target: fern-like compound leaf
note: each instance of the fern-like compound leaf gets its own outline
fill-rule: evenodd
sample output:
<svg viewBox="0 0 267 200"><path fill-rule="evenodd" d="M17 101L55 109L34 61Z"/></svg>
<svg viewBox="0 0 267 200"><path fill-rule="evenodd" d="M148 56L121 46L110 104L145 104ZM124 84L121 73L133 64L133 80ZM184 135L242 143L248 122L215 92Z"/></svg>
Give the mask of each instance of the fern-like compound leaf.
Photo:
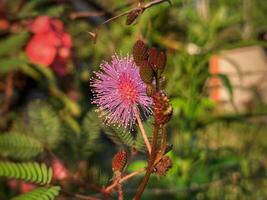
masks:
<svg viewBox="0 0 267 200"><path fill-rule="evenodd" d="M12 198L12 200L53 200L58 196L60 191L60 187L58 186L54 186L52 187L40 187L29 192L16 197Z"/></svg>
<svg viewBox="0 0 267 200"><path fill-rule="evenodd" d="M29 162L17 163L6 161L1 161L0 164L0 177L5 177L11 179L18 179L34 183L41 185L45 185L50 183L52 179L53 173L52 174L52 169L44 164L40 164L36 162Z"/></svg>
<svg viewBox="0 0 267 200"><path fill-rule="evenodd" d="M43 152L43 148L41 143L35 139L30 137L26 135L15 133L6 133L8 134L4 134L0 135L0 155L4 156L5 157L10 157L15 159L26 160L34 157Z"/></svg>
<svg viewBox="0 0 267 200"><path fill-rule="evenodd" d="M56 147L59 142L60 142L61 136L61 123L59 118L52 106L47 103L47 102L39 100L34 100L28 107L27 114L28 120L28 124L25 128L25 133L35 138L36 139L52 148Z"/></svg>
<svg viewBox="0 0 267 200"><path fill-rule="evenodd" d="M137 128L137 134L133 145L138 151L142 152L146 152L147 150L146 146L143 139L142 135L139 128ZM150 118L143 122L143 126L145 130L147 136L150 144L152 144L153 138L153 125L154 123L153 118ZM158 140L157 144L159 145L161 140L161 132L160 130L158 136Z"/></svg>
<svg viewBox="0 0 267 200"><path fill-rule="evenodd" d="M82 133L81 138L83 141L83 150L88 153L91 152L93 152L96 147L96 142L99 137L100 137L101 129L100 121L95 111L94 110L90 110L86 115L82 123Z"/></svg>
<svg viewBox="0 0 267 200"><path fill-rule="evenodd" d="M131 132L120 127L105 127L104 130L104 132L109 139L116 144L122 144L131 147L134 145L134 140L135 140Z"/></svg>

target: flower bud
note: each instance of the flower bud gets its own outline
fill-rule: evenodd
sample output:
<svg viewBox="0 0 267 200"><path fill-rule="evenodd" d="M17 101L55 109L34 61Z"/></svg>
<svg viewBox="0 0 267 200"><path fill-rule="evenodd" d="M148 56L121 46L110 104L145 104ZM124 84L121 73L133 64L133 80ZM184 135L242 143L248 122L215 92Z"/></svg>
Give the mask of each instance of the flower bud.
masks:
<svg viewBox="0 0 267 200"><path fill-rule="evenodd" d="M148 61L144 60L141 64L139 70L140 76L143 81L148 84L151 84L153 80L154 74L153 75L153 70L149 64Z"/></svg>
<svg viewBox="0 0 267 200"><path fill-rule="evenodd" d="M159 162L158 162L154 168L154 172L160 175L161 176L165 176L168 170L172 167L172 163L171 159L167 156L163 156Z"/></svg>
<svg viewBox="0 0 267 200"><path fill-rule="evenodd" d="M142 9L136 9L132 11L127 15L126 24L127 25L131 25L142 12L143 12Z"/></svg>
<svg viewBox="0 0 267 200"><path fill-rule="evenodd" d="M157 70L161 70L163 71L165 67L166 63L166 54L162 51L159 52L155 47L153 47L149 49L148 54L148 60L150 64L155 71Z"/></svg>
<svg viewBox="0 0 267 200"><path fill-rule="evenodd" d="M169 102L169 99L166 94L162 91L158 91L153 95L154 107L154 113L155 123L162 124L163 124L167 123L170 119L172 115L172 111L173 111L172 107Z"/></svg>
<svg viewBox="0 0 267 200"><path fill-rule="evenodd" d="M133 54L134 62L135 62L137 66L141 66L140 65L143 61L147 59L148 56L147 51L148 47L147 46L142 40L138 40L134 45L133 50Z"/></svg>
<svg viewBox="0 0 267 200"><path fill-rule="evenodd" d="M124 150L120 150L122 151L117 152L114 156L112 160L112 168L113 172L122 172L127 163L127 152Z"/></svg>
<svg viewBox="0 0 267 200"><path fill-rule="evenodd" d="M146 92L149 97L153 96L153 95L155 91L155 87L151 84L147 84L146 87Z"/></svg>

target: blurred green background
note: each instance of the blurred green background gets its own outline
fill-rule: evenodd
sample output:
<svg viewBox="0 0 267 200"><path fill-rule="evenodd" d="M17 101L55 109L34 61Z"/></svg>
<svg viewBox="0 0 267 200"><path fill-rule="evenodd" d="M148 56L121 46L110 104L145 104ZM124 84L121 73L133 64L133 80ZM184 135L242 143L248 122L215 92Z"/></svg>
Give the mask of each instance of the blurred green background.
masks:
<svg viewBox="0 0 267 200"><path fill-rule="evenodd" d="M164 3L148 8L132 25L126 26L124 16L107 25L99 26L104 21L137 5L137 1L131 0L74 0L27 0L1 1L0 19L9 25L0 28L0 99L1 103L0 128L2 134L10 133L23 134L35 139L48 148L64 162L68 169L87 182L94 184L107 185L112 176L110 162L117 149L124 147L130 149L134 147L141 151L142 145L140 139L102 125L96 116L94 108L90 103L92 95L90 89L89 82L94 70L98 69L102 60L110 60L115 53L123 55L131 54L133 44L138 39L142 38L150 45L156 46L166 51L168 59L167 63L165 88L171 100L174 110L173 117L167 126L168 142L174 146L168 154L173 162L173 167L165 177L152 176L142 199L253 199L262 200L267 199L267 117L267 105L263 102L258 102L247 112L230 112L218 111L218 104L210 97L207 82L213 76L208 69L211 55L220 55L221 51L250 46L266 47L267 22L267 4L263 0L172 0L171 5ZM50 68L32 64L25 55L25 46L32 35L27 29L27 21L41 15L45 15L61 19L64 23L66 31L71 35L73 42L71 57L68 63L68 73L63 76L56 75ZM14 158L13 153L7 156L3 154L1 158L15 160L35 160L39 161L48 159L43 150L31 156L25 149L26 158ZM137 177L122 186L127 200L132 197L142 176ZM7 187L6 179L0 179L0 199L9 199L17 193ZM140 153L128 167L127 172L133 171L145 165L144 154ZM231 97L235 90L226 73L218 77ZM88 194L94 194L94 192L82 190L76 186L67 186L73 191ZM95 45L88 31L98 33ZM93 16L76 17L81 11ZM19 144L17 151L22 151Z"/></svg>

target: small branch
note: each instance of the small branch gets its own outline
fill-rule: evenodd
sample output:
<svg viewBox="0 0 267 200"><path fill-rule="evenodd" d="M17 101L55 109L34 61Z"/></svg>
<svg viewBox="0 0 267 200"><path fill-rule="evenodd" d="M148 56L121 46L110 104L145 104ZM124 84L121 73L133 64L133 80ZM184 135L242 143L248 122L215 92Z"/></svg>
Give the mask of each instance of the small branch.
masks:
<svg viewBox="0 0 267 200"><path fill-rule="evenodd" d="M137 120L140 131L142 135L143 139L148 151L149 155L151 155L151 146L150 144L146 133L141 120L138 112L136 108L135 107L134 112L135 116Z"/></svg>
<svg viewBox="0 0 267 200"><path fill-rule="evenodd" d="M155 5L160 4L166 2L170 3L171 4L170 0L156 0L152 1L142 6L139 2L138 6L127 11L113 17L103 22L101 25L104 25L117 19L130 13L134 11L139 10L143 13L145 10Z"/></svg>
<svg viewBox="0 0 267 200"><path fill-rule="evenodd" d="M124 176L125 177L122 177L118 183L120 184L137 175L145 171L145 168L141 168L143 169L138 169L140 170L136 171ZM114 183L104 189L106 193L108 193L112 191L117 185L117 183Z"/></svg>
<svg viewBox="0 0 267 200"><path fill-rule="evenodd" d="M108 19L99 25L98 25L97 29L104 25L109 23L119 18L127 15L135 11L139 11L140 15L141 14L147 9L155 5L160 4L166 2L170 4L171 4L171 1L169 0L154 0L142 6L141 2L139 2L137 6L129 10L115 16ZM71 16L74 18L85 16L92 15L92 13L83 13L79 14L77 13L73 15L75 16ZM97 32L89 32L89 33L92 38L94 43L96 43L97 36ZM95 12L94 14L96 14Z"/></svg>
<svg viewBox="0 0 267 200"><path fill-rule="evenodd" d="M61 190L62 192L69 196L71 196L75 197L79 199L86 200L101 200L101 199L85 195L83 195L79 194L66 191L62 189Z"/></svg>
<svg viewBox="0 0 267 200"><path fill-rule="evenodd" d="M154 129L152 145L152 149L151 156L149 162L148 169L147 167L146 173L143 179L143 180L139 186L137 191L133 199L134 200L139 200L141 197L144 191L146 186L147 186L148 181L153 170L153 168L157 155L157 142L159 129L159 125L155 123L154 125Z"/></svg>
<svg viewBox="0 0 267 200"><path fill-rule="evenodd" d="M167 137L166 132L166 127L164 126L162 126L161 131L162 129L161 134L162 139L161 142L160 153L160 157L164 155L166 150Z"/></svg>
<svg viewBox="0 0 267 200"><path fill-rule="evenodd" d="M118 194L119 194L118 200L124 200L123 191L122 190L122 186L119 182L117 185Z"/></svg>
<svg viewBox="0 0 267 200"><path fill-rule="evenodd" d="M74 20L78 18L91 17L96 17L103 16L104 14L104 12L91 12L86 11L82 12L74 12L70 13L70 19Z"/></svg>

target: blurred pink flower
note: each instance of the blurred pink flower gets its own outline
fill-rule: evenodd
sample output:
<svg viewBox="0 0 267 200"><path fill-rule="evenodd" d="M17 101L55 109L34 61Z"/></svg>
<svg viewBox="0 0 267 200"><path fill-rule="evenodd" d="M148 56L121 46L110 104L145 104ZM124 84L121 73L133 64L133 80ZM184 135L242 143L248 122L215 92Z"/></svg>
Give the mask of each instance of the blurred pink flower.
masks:
<svg viewBox="0 0 267 200"><path fill-rule="evenodd" d="M31 32L35 33L36 34L45 33L50 31L51 30L50 27L51 19L47 16L41 16L37 17L31 24L30 27Z"/></svg>
<svg viewBox="0 0 267 200"><path fill-rule="evenodd" d="M22 182L21 181L20 190L23 194L24 193L28 192L36 188L36 185L30 183Z"/></svg>
<svg viewBox="0 0 267 200"><path fill-rule="evenodd" d="M57 51L56 47L51 45L52 42L48 40L47 42L47 36L44 34L37 34L39 35L34 35L27 45L26 50L26 52L31 62L37 64L42 64L48 66L53 63L57 53Z"/></svg>
<svg viewBox="0 0 267 200"><path fill-rule="evenodd" d="M92 79L91 84L93 90L94 95L92 103L96 104L99 108L98 109L105 117L107 123L112 124L116 124L131 128L135 122L136 118L134 111L139 109L143 110L145 114L150 114L152 102L151 98L147 96L146 91L146 87L144 83L141 79L139 74L139 70L134 62L132 57L128 57L120 58L117 56L113 56L111 63L104 62L100 65L101 71L95 73L96 77Z"/></svg>
<svg viewBox="0 0 267 200"><path fill-rule="evenodd" d="M64 31L64 26L62 22L58 19L52 19L47 16L39 16L34 20L30 26L30 29L34 34L30 41L28 43L26 47L26 53L32 63L36 64L40 64L51 67L55 72L57 74L61 76L67 74L67 60L71 57L72 38L68 33Z"/></svg>
<svg viewBox="0 0 267 200"><path fill-rule="evenodd" d="M56 180L61 180L66 179L69 175L67 170L63 163L60 160L56 159L52 161L53 179L54 178Z"/></svg>
<svg viewBox="0 0 267 200"><path fill-rule="evenodd" d="M12 179L14 180L10 180L8 181L8 185L12 190L16 190L18 189L21 193L25 193L30 191L36 188L36 185L31 183L23 182L25 181L18 180Z"/></svg>

